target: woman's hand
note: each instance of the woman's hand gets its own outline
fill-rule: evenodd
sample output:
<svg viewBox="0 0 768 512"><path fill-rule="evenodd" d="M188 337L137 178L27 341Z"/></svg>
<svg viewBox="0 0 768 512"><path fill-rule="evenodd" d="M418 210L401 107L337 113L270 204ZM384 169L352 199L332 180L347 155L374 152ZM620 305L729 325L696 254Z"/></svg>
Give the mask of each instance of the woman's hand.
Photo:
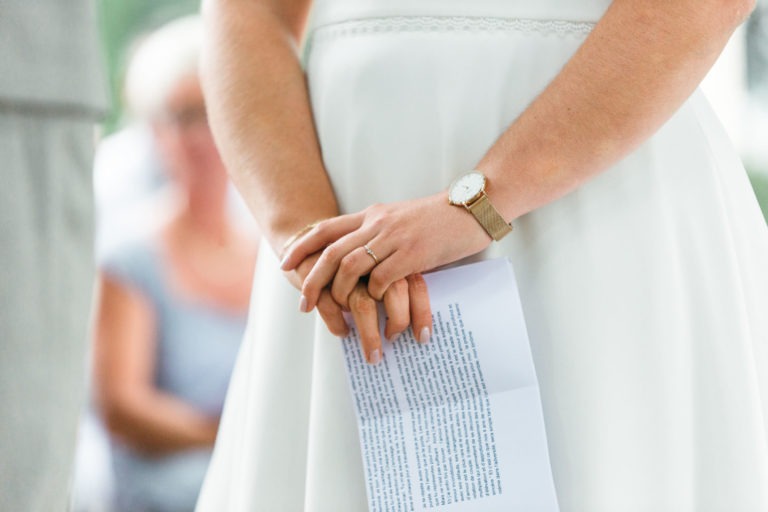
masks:
<svg viewBox="0 0 768 512"><path fill-rule="evenodd" d="M430 336L432 322L430 305L426 285L421 275L417 274L394 282L387 290L383 297L384 307L387 315L384 336L391 341L412 325L414 334L421 343L427 342ZM361 340L361 347L368 362L375 365L380 361L383 353L379 328L379 310L377 302L369 294L365 282L360 280L347 298L348 308L354 318ZM316 304L318 312L331 333L342 338L350 333L343 315L343 309L331 295L330 289L327 287L321 290ZM302 283L321 255L319 251L303 260L294 271L287 272L286 277L297 289L301 289ZM302 296L301 311L309 311Z"/></svg>
<svg viewBox="0 0 768 512"><path fill-rule="evenodd" d="M384 306L387 312L387 321L385 329L385 337L392 341L410 325L412 325L414 334L420 343L426 343L430 336L432 321L429 300L426 285L420 274L396 281L384 295ZM354 319L366 359L371 364L377 364L381 361L383 353L378 318L378 303L370 295L365 281L358 281L349 296L350 311Z"/></svg>
<svg viewBox="0 0 768 512"><path fill-rule="evenodd" d="M441 193L421 199L389 204L374 205L359 213L345 215L322 221L294 244L285 255L281 266L285 271L299 267L306 268L307 259L311 254L315 264L302 284L303 303L309 311L318 304L322 294L330 286L331 297L341 306L348 307L348 299L362 277L369 274L368 291L373 299L380 301L393 283L408 276L448 264L481 251L490 244L491 238L467 210L449 204L445 194ZM314 259L320 250L321 256Z"/></svg>
<svg viewBox="0 0 768 512"><path fill-rule="evenodd" d="M343 317L341 306L334 300L330 293L330 289L326 289L320 290L316 304L318 312L331 333L339 337L344 337L349 333L349 329ZM286 277L293 286L300 290L303 282L322 253L318 252L314 254L311 254L293 270L286 272ZM311 311L306 306L305 298L302 294L301 302L299 307L301 311Z"/></svg>

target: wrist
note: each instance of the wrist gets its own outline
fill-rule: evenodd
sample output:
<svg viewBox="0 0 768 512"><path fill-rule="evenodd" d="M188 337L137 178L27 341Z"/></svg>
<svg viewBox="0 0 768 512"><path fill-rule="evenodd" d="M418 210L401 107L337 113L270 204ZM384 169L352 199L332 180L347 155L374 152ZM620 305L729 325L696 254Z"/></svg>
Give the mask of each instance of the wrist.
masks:
<svg viewBox="0 0 768 512"><path fill-rule="evenodd" d="M289 248L299 239L307 233L313 228L320 222L325 219L319 219L314 221L307 224L301 228L296 231L286 239L283 243L280 251L278 257L282 260Z"/></svg>
<svg viewBox="0 0 768 512"><path fill-rule="evenodd" d="M268 223L268 227L263 233L266 238L269 242L276 256L281 259L287 251L289 247L293 244L311 229L309 226L313 225L325 219L338 215L337 213L323 213L319 212L315 215L311 216L303 212L300 217L285 218L279 221L272 222Z"/></svg>
<svg viewBox="0 0 768 512"><path fill-rule="evenodd" d="M495 206L488 194L490 181L485 174L478 170L472 170L456 178L448 188L448 202L453 206L465 209L475 220L480 227L495 241L499 241L512 231L512 226L504 217Z"/></svg>

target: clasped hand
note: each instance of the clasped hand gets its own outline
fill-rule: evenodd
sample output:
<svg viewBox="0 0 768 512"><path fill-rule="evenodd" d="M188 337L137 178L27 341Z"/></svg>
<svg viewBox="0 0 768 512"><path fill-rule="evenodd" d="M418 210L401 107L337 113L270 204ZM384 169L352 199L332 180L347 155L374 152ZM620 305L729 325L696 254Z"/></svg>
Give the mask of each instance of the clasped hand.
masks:
<svg viewBox="0 0 768 512"><path fill-rule="evenodd" d="M377 302L383 302L386 315L385 337L393 339L410 325L419 342L427 342L432 332L431 311L426 286L420 273L454 262L483 250L492 240L468 212L447 202L445 194L441 193L419 199L394 203L373 205L360 212L336 217L322 221L300 238L288 249L281 264L283 270L295 275L293 279L302 292L300 308L307 313L316 307L331 333L341 337L349 333L341 311L350 310L355 321L366 358L372 364L379 363L382 354Z"/></svg>

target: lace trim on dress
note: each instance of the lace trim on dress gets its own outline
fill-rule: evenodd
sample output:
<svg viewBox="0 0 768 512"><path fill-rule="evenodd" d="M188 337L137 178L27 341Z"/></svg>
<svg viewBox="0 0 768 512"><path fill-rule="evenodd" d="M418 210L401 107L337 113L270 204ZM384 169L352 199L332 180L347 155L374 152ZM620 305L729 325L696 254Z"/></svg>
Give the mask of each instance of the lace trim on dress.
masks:
<svg viewBox="0 0 768 512"><path fill-rule="evenodd" d="M589 22L576 22L560 20L544 20L457 16L444 17L432 16L394 16L346 21L318 27L312 35L313 42L327 41L343 37L375 33L448 32L515 32L557 35L561 36L574 35L588 35L596 24Z"/></svg>

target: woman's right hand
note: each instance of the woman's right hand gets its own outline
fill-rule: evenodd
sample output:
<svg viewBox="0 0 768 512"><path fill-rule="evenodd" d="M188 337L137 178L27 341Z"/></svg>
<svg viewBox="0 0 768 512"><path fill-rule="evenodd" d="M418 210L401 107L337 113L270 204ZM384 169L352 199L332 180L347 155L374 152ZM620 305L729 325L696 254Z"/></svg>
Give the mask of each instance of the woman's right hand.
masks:
<svg viewBox="0 0 768 512"><path fill-rule="evenodd" d="M418 274L395 282L387 290L384 295L384 310L387 316L385 331L385 337L393 342L411 324L415 338L422 343L427 343L432 327L432 319L427 288L422 276ZM369 294L367 281L359 280L349 297L349 305L361 342L361 347L368 363L377 364L381 361L383 354L380 335L378 314L380 310L376 300Z"/></svg>
<svg viewBox="0 0 768 512"><path fill-rule="evenodd" d="M431 311L426 284L419 273L394 282L386 291L383 298L384 309L386 313L385 338L392 340L412 325L415 339L423 343L428 341L432 325ZM378 364L381 360L383 352L379 323L379 308L377 302L370 295L365 281L361 279L348 297L349 310L355 322L361 342L361 348L367 361L372 364ZM349 335L349 328L344 318L343 309L332 297L330 287L326 287L321 291L316 307L321 317L331 333L340 337ZM306 258L295 270L285 273L289 281L299 290L322 252L318 252ZM301 303L299 308L306 313L306 303Z"/></svg>
<svg viewBox="0 0 768 512"><path fill-rule="evenodd" d="M349 329L343 317L341 306L335 302L330 293L328 288L322 290L318 298L317 309L321 317L332 334L339 337L344 337L348 335ZM304 280L311 270L322 252L318 252L311 255L294 270L285 272L284 273L289 282L300 291ZM307 311L305 298L304 300L302 295L302 300L298 308L303 312Z"/></svg>

